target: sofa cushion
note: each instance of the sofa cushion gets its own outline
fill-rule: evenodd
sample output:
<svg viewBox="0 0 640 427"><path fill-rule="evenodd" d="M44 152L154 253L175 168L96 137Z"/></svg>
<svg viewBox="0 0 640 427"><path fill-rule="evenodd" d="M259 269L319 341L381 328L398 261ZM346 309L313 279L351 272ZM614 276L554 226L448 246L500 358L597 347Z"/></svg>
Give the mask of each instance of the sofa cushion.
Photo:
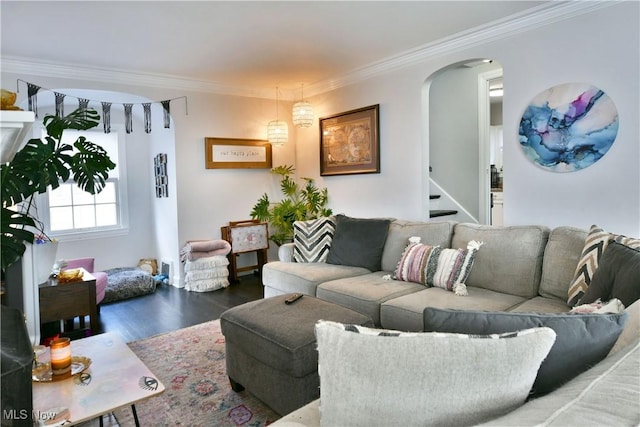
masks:
<svg viewBox="0 0 640 427"><path fill-rule="evenodd" d="M390 225L387 239L384 247L381 266L383 271L393 272L397 265L410 237L414 236L421 237L421 242L432 246L439 246L447 248L451 247L451 240L453 233L453 228L456 223L455 221L417 222L412 222L401 220L395 220Z"/></svg>
<svg viewBox="0 0 640 427"><path fill-rule="evenodd" d="M473 265L475 255L482 243L474 241L469 242L466 249L450 249L431 246L419 242L419 237L410 237L410 242L405 249L395 271L394 280L408 281L441 288L454 292L459 295L467 295L466 288L464 285Z"/></svg>
<svg viewBox="0 0 640 427"><path fill-rule="evenodd" d="M366 268L371 271L380 271L382 254L391 220L379 218L365 219L353 218L339 214L336 218L336 230L326 262L331 264L346 265Z"/></svg>
<svg viewBox="0 0 640 427"><path fill-rule="evenodd" d="M582 426L637 426L640 420L638 409L638 397L640 393L640 340L637 340L614 355L610 356L592 368L572 380L559 389L545 396L531 400L521 407L502 417L489 421L481 426L547 426L551 427Z"/></svg>
<svg viewBox="0 0 640 427"><path fill-rule="evenodd" d="M423 333L403 333L321 321L316 326L319 357L321 424L329 426L386 426L390 423L397 425L468 425L489 420L516 408L524 403L539 366L554 342L555 334L550 328L538 328L511 334L477 337L458 334Z"/></svg>
<svg viewBox="0 0 640 427"><path fill-rule="evenodd" d="M315 296L317 286L324 282L336 279L357 276L370 273L367 269L362 267L356 267L323 263L301 263L275 261L267 263L263 266L262 277L263 286L275 289L281 293L293 293L298 292L308 295Z"/></svg>
<svg viewBox="0 0 640 427"><path fill-rule="evenodd" d="M293 257L296 262L325 262L329 252L335 231L335 217L325 217L312 220L304 221L296 221L293 223L294 241L294 248Z"/></svg>
<svg viewBox="0 0 640 427"><path fill-rule="evenodd" d="M530 298L537 296L542 272L542 261L549 233L549 228L542 226L517 226L505 227L460 223L455 226L452 241L452 248L464 248L470 240L482 241L483 245L481 250L476 254L474 266L466 282L467 286L481 287L499 292Z"/></svg>
<svg viewBox="0 0 640 427"><path fill-rule="evenodd" d="M382 304L380 308L380 323L382 327L407 331L424 331L423 314L425 307L446 308L469 310L506 311L526 300L522 297L501 293L477 287L467 287L468 296L460 297L441 288L424 288L418 292L390 299Z"/></svg>
<svg viewBox="0 0 640 427"><path fill-rule="evenodd" d="M572 227L562 226L553 229L550 233L544 253L541 282L539 289L539 295L548 298L556 298L562 301L566 306L569 285L573 279L575 274L575 268L579 261L588 231Z"/></svg>
<svg viewBox="0 0 640 427"><path fill-rule="evenodd" d="M580 301L590 284L594 274L597 269L603 253L611 240L618 242L633 248L640 248L640 239L636 239L621 235L607 232L602 228L596 225L592 225L586 238L580 260L575 270L574 277L570 284L567 301L569 305L574 306L580 304Z"/></svg>
<svg viewBox="0 0 640 427"><path fill-rule="evenodd" d="M594 302L599 299L603 301L608 301L614 298L619 299L625 307L629 306L640 298L640 251L615 242L609 243L600 260L599 265L593 276L590 284L580 301L582 305Z"/></svg>
<svg viewBox="0 0 640 427"><path fill-rule="evenodd" d="M538 395L547 393L604 359L620 335L627 319L626 313L618 314L550 314L467 311L427 308L424 312L424 331L431 331L472 334L493 334L539 327L549 327L557 333L557 340L541 366L531 392Z"/></svg>
<svg viewBox="0 0 640 427"><path fill-rule="evenodd" d="M380 271L358 276L324 282L317 287L316 294L318 298L338 304L369 316L374 320L375 325L380 325L380 306L385 301L422 290L425 286L415 283L390 280L384 280L384 272Z"/></svg>
<svg viewBox="0 0 640 427"><path fill-rule="evenodd" d="M566 299L548 298L539 296L527 300L520 304L507 310L511 312L532 313L532 312L545 313L565 313L569 312L571 308L566 303Z"/></svg>

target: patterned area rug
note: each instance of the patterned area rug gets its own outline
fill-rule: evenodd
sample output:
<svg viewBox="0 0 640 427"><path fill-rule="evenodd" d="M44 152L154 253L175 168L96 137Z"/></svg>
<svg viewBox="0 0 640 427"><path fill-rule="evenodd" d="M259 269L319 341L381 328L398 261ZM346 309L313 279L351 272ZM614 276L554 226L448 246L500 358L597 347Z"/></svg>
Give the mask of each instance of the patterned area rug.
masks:
<svg viewBox="0 0 640 427"><path fill-rule="evenodd" d="M238 393L231 390L225 369L225 339L221 332L219 319L135 342L129 343L129 346L166 387L165 393L136 404L136 408L140 424L144 426L236 426L258 427L265 426L281 417L246 391ZM114 412L120 426L126 427L135 425L130 407L125 407Z"/></svg>

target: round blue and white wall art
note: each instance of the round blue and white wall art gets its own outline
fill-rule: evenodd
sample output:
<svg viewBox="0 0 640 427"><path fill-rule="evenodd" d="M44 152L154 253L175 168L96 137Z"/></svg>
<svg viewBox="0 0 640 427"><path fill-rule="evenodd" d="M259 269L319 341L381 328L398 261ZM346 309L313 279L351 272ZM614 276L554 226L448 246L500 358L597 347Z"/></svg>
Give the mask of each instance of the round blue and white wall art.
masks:
<svg viewBox="0 0 640 427"><path fill-rule="evenodd" d="M519 128L519 140L526 157L537 165L554 172L570 172L584 169L602 158L614 142L618 131L618 112L612 100L602 90L589 84L577 83L568 83L549 88L535 97L525 111L522 117Z"/></svg>

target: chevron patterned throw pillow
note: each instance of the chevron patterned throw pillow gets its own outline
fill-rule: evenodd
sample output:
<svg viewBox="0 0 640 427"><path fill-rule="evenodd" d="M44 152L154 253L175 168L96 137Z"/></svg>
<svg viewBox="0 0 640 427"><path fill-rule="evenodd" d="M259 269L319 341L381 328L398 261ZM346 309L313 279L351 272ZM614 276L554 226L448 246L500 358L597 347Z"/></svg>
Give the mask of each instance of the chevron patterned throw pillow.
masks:
<svg viewBox="0 0 640 427"><path fill-rule="evenodd" d="M293 256L295 261L300 263L317 262L325 262L327 258L335 232L335 218L332 216L313 220L303 221L297 221L293 223L294 231L294 249Z"/></svg>
<svg viewBox="0 0 640 427"><path fill-rule="evenodd" d="M596 225L592 225L586 240L580 260L576 269L574 278L569 287L567 304L572 307L580 304L580 300L586 291L598 266L603 253L611 240L634 249L640 249L640 239L631 238L626 236L609 233L602 228Z"/></svg>

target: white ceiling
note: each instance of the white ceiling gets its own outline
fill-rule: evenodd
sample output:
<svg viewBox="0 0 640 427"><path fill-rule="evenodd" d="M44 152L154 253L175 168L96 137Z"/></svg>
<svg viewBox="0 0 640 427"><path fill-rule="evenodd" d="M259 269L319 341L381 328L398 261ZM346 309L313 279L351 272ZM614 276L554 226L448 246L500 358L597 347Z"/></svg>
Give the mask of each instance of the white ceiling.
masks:
<svg viewBox="0 0 640 427"><path fill-rule="evenodd" d="M35 61L101 70L120 71L212 83L228 86L296 90L300 87L325 82L391 58L401 56L434 43L538 10L549 5L548 1L228 1L2 1L0 5L1 19L1 54L3 59Z"/></svg>

